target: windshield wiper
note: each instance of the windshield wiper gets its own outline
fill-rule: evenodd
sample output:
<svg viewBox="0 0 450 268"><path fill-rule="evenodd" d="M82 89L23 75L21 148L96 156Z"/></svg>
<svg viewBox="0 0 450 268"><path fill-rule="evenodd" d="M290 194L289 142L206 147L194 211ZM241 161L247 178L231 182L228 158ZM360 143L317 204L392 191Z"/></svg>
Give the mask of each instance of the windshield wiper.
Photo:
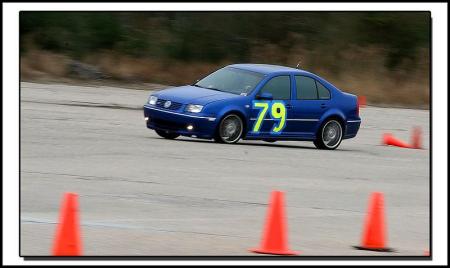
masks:
<svg viewBox="0 0 450 268"><path fill-rule="evenodd" d="M222 92L223 91L216 88L212 88L208 87L207 89L218 91Z"/></svg>
<svg viewBox="0 0 450 268"><path fill-rule="evenodd" d="M192 85L196 87L203 88L213 90L222 92L223 91L216 88L208 87L204 87L197 84Z"/></svg>

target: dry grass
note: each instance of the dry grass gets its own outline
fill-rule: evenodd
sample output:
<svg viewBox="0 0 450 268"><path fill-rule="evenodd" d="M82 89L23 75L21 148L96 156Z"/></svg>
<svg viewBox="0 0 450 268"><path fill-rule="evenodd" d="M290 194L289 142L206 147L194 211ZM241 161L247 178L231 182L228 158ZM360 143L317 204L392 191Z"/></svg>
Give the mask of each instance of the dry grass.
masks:
<svg viewBox="0 0 450 268"><path fill-rule="evenodd" d="M115 79L136 82L152 82L164 84L177 85L191 83L198 79L203 75L207 74L228 63L217 64L199 63L194 62L188 63L147 58L146 59L134 58L118 54L114 52L104 52L96 55L84 58L83 61L96 66L103 72Z"/></svg>
<svg viewBox="0 0 450 268"><path fill-rule="evenodd" d="M358 95L366 96L369 104L387 104L403 106L429 108L429 81L430 83L428 52L424 50L419 52L417 56L417 62L406 61L392 71L385 66L385 57L386 53L382 48L372 47L361 48L357 47L351 47L342 51L308 51L298 47L287 52L271 45L266 45L254 50L252 56L252 62L277 62L289 66L296 66L299 60L301 61L301 68L316 73L344 91ZM335 60L335 53L338 53L339 60ZM282 55L290 55L287 59Z"/></svg>
<svg viewBox="0 0 450 268"><path fill-rule="evenodd" d="M68 75L68 69L67 67L70 61L70 59L66 56L40 50L34 50L27 52L26 56L21 57L20 67L21 71L21 79L32 79L41 78L42 76L53 77L64 77Z"/></svg>
<svg viewBox="0 0 450 268"><path fill-rule="evenodd" d="M250 62L280 64L294 67L301 59L301 67L322 76L335 85L345 91L359 95L365 95L369 104L384 104L397 106L418 107L429 108L429 65L427 51L419 51L417 63L407 62L393 70L387 69L384 64L386 52L382 48L372 47L361 48L353 47L340 51L307 51L299 46L287 51L277 46L269 44L255 47L250 56ZM150 58L135 58L108 51L83 58L82 62L96 66L103 73L115 80L135 83L148 82L172 85L178 85L189 84L214 70L231 63L227 61L214 64L201 62L191 62L187 63ZM66 56L45 51L37 50L32 50L23 55L21 59L21 80L27 80L59 78L67 77L69 73L68 66L70 58Z"/></svg>

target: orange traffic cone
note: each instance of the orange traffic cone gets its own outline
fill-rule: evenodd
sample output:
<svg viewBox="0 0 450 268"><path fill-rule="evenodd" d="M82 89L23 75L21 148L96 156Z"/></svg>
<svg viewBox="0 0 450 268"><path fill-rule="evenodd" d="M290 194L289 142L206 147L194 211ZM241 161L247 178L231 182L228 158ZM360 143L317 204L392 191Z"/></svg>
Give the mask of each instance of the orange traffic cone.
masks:
<svg viewBox="0 0 450 268"><path fill-rule="evenodd" d="M363 108L366 107L367 103L366 101L366 97L364 96L358 96L358 97L357 101L358 100L359 107Z"/></svg>
<svg viewBox="0 0 450 268"><path fill-rule="evenodd" d="M273 191L271 195L271 199L269 204L269 208L266 220L265 230L264 231L262 240L259 248L251 249L249 250L256 253L268 254L285 255L297 255L298 253L288 249L287 236L287 229L285 213L284 208L284 197L283 192L277 191Z"/></svg>
<svg viewBox="0 0 450 268"><path fill-rule="evenodd" d="M389 145L406 148L411 148L411 146L404 142L396 138L391 134L390 133L386 133L383 135L383 139L382 143L385 145Z"/></svg>
<svg viewBox="0 0 450 268"><path fill-rule="evenodd" d="M365 221L365 225L362 238L362 244L359 246L355 246L355 248L363 250L384 251L392 251L392 249L386 247L386 235L384 213L384 207L383 194L379 192L374 192L371 196L369 205L368 210Z"/></svg>
<svg viewBox="0 0 450 268"><path fill-rule="evenodd" d="M422 145L421 141L422 131L420 127L414 127L413 130L411 138L411 148L418 149L422 149Z"/></svg>
<svg viewBox="0 0 450 268"><path fill-rule="evenodd" d="M81 243L80 230L78 215L78 200L77 202L78 195L74 193L65 193L60 212L60 216L53 247L53 256L77 256L81 255L82 247Z"/></svg>

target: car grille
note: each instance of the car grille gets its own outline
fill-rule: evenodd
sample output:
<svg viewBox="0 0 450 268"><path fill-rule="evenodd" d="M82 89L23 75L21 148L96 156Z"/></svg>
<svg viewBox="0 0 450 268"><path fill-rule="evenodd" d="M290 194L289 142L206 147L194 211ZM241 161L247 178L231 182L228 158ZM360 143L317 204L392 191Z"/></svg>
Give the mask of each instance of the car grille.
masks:
<svg viewBox="0 0 450 268"><path fill-rule="evenodd" d="M182 105L181 103L177 102L175 102L171 101L171 104L168 108L164 107L164 104L168 101L163 99L158 99L156 103L156 107L162 108L170 110L178 110Z"/></svg>

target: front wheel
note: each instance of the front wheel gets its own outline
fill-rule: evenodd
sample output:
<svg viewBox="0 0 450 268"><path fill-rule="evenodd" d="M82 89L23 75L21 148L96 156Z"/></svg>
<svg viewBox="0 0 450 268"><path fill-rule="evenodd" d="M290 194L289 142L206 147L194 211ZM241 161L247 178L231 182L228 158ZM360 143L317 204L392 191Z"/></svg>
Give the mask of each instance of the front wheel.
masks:
<svg viewBox="0 0 450 268"><path fill-rule="evenodd" d="M181 135L172 132L160 130L155 130L156 133L160 136L167 139L174 139L180 136Z"/></svg>
<svg viewBox="0 0 450 268"><path fill-rule="evenodd" d="M218 128L215 139L217 142L230 144L238 142L238 141L241 137L243 132L243 122L241 118L237 115L235 114L230 114L226 116L221 120L221 121Z"/></svg>
<svg viewBox="0 0 450 268"><path fill-rule="evenodd" d="M343 134L343 129L341 124L336 120L332 119L326 121L322 126L319 131L315 141L314 142L315 146L319 149L333 150L337 148L340 144L342 140Z"/></svg>

